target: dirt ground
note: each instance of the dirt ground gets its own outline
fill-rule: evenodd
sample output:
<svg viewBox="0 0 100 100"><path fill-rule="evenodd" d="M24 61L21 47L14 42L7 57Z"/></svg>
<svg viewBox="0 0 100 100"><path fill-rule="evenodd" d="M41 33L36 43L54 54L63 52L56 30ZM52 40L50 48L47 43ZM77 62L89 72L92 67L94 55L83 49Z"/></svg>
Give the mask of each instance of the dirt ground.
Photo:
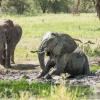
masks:
<svg viewBox="0 0 100 100"><path fill-rule="evenodd" d="M2 66L0 68L0 79L3 80L18 80L23 78L30 82L35 81L40 81L40 79L37 79L38 75L40 74L41 70L38 64L33 64L32 61L29 61L29 62L22 64L13 64L12 67L13 68L7 69ZM79 77L72 79L71 78L68 82L68 79L67 82L71 83L69 84L73 84L75 85L79 84L84 85L82 84L86 85L95 84L99 82L100 84L100 72L99 70L96 76L93 76ZM96 65L100 66L100 57L97 57L93 58L93 57L89 59L89 62L90 66L92 65ZM62 79L62 77L54 77L53 80L53 82L59 83ZM41 80L44 81L46 80Z"/></svg>

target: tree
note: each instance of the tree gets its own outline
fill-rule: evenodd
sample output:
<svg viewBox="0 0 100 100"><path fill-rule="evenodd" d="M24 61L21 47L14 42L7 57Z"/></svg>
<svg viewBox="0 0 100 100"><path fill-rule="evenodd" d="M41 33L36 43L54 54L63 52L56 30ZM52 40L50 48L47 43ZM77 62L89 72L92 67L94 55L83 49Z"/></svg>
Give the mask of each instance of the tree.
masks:
<svg viewBox="0 0 100 100"><path fill-rule="evenodd" d="M2 0L0 0L0 8L1 6Z"/></svg>
<svg viewBox="0 0 100 100"><path fill-rule="evenodd" d="M96 0L96 8L97 14L100 20L100 0Z"/></svg>
<svg viewBox="0 0 100 100"><path fill-rule="evenodd" d="M35 0L35 2L38 1L39 6L40 6L43 13L47 13L46 12L48 8L48 4L49 0Z"/></svg>
<svg viewBox="0 0 100 100"><path fill-rule="evenodd" d="M27 2L27 0L3 0L1 4L2 6L1 5L2 11L6 12L15 12L16 11L17 14L23 14L25 10L29 5ZM13 10L14 10L14 11L13 11Z"/></svg>
<svg viewBox="0 0 100 100"><path fill-rule="evenodd" d="M95 0L82 0L80 4L80 12L88 13L89 12L90 13L91 11L91 13L94 12L95 12Z"/></svg>
<svg viewBox="0 0 100 100"><path fill-rule="evenodd" d="M79 12L80 0L75 0L74 3L74 8L73 12L74 14L78 14Z"/></svg>

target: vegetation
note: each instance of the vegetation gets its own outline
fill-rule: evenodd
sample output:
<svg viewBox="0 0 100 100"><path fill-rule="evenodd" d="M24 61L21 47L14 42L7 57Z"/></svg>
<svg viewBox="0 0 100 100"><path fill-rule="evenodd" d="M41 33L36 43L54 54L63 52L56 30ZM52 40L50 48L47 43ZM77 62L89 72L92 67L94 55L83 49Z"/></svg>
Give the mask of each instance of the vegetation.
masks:
<svg viewBox="0 0 100 100"><path fill-rule="evenodd" d="M18 45L15 54L15 58L16 62L21 63L27 61L32 61L33 63L37 61L38 60L37 55L38 54L31 54L30 51L33 50L37 50L38 47L43 36L46 32L51 31L63 32L67 33L73 37L76 38L77 38L84 42L82 43L76 42L79 43L80 47L82 47L85 52L90 56L100 55L100 51L99 47L100 43L99 44L100 38L100 23L96 15L97 14L80 14L80 16L74 16L71 14L42 14L44 15L34 16L17 16L1 15L0 19L1 18L2 19L8 18L13 20L21 25L23 30L23 34L21 40ZM89 40L95 43L96 44L83 44L88 41Z"/></svg>
<svg viewBox="0 0 100 100"><path fill-rule="evenodd" d="M20 100L27 100L31 97L32 98L36 98L40 100L41 97L44 100L57 100L55 99L61 100L62 97L63 100L67 99L68 100L77 100L77 98L82 97L80 98L84 98L88 95L87 94L91 93L91 89L86 87L77 87L67 86L67 87L63 85L55 86L54 86L49 83L40 83L34 82L36 83L30 83L30 85L27 81L23 80L19 80L21 81L0 81L0 100L2 100L3 97L3 100L4 100L4 97L7 100L7 98L11 100L12 97L13 99L14 100L19 100L20 97Z"/></svg>
<svg viewBox="0 0 100 100"><path fill-rule="evenodd" d="M77 16L75 14L74 16L71 14L44 14L36 16L28 16L20 15L22 16L16 15L18 16L12 15L13 16L5 15L0 14L0 19L3 19L8 18L13 20L21 25L23 30L23 35L21 40L17 46L15 54L15 59L16 63L25 63L29 61L31 61L31 63L37 63L38 61L37 54L31 54L30 51L32 50L36 50L38 47L40 43L42 37L46 32L51 31L63 32L67 33L73 37L73 38L77 38L81 40L84 43L81 43L77 42L82 49L89 55L87 56L99 56L100 54L100 42L99 44L100 38L100 23L95 13L93 14L89 14L81 14ZM84 98L88 95L87 94L91 93L91 89L86 87L75 87L75 88L67 86L54 87L49 83L28 83L28 82L24 80L18 81L9 81L5 80L1 81L0 79L0 100L4 99L7 100L7 99L11 100L28 100L29 98L33 98L47 100L53 100L57 99L59 100L63 99L70 100L76 100L81 97ZM98 68L99 70L99 66L95 66L91 67L91 69L93 72L97 71ZM95 43L96 44L84 44L89 40ZM61 94L63 93L64 95L62 96Z"/></svg>
<svg viewBox="0 0 100 100"><path fill-rule="evenodd" d="M23 35L21 40L16 49L15 55L15 59L16 63L21 63L29 61L37 63L38 62L37 55L38 54L31 54L30 51L33 50L37 50L38 47L40 43L42 37L46 32L51 31L63 32L67 33L73 37L73 38L77 38L81 40L83 43L76 42L79 44L79 45L84 51L88 56L100 56L100 42L99 44L100 38L100 22L97 17L97 13L90 13L95 11L95 0L80 0L79 8L75 6L77 6L77 2L73 2L79 0L0 0L0 19L3 19L8 18L13 20L21 25L23 30ZM11 100L27 100L31 98L38 99L47 100L56 100L54 99L62 100L66 99L67 100L76 100L80 97L85 98L85 96L91 92L90 88L81 87L59 86L53 86L49 83L39 83L35 82L33 83L29 83L25 80L15 81L0 80L0 100L4 99L7 100L7 99ZM99 70L99 66L94 66L90 68L93 72L97 71L98 68ZM83 12L78 15L74 15L73 11L77 9L76 8L78 9L78 12ZM84 44L89 40L95 43L96 44ZM46 14L48 13L57 13L55 14ZM67 14L69 13L73 13L73 14ZM38 15L39 16L34 16L34 15ZM30 16L27 15L32 15Z"/></svg>
<svg viewBox="0 0 100 100"><path fill-rule="evenodd" d="M30 15L34 15L42 13L63 13L61 12L66 13L70 13L77 12L77 10L80 12L86 13L89 12L95 12L95 6L93 1L96 1L94 0L0 0L0 9L1 13L12 14L21 14Z"/></svg>

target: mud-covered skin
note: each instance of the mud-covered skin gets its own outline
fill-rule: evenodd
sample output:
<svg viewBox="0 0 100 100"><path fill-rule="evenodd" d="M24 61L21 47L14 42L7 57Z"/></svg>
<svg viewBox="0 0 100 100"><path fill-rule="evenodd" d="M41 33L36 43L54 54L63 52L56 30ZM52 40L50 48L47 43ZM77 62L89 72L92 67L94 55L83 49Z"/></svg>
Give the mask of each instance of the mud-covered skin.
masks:
<svg viewBox="0 0 100 100"><path fill-rule="evenodd" d="M47 66L49 62L50 64L56 62L54 63L56 63L55 65L56 71L54 73L58 74L64 71L66 64L67 60L68 61L70 53L72 53L77 47L77 45L73 38L68 35L68 34L53 32L51 32L47 33L44 37L40 46L38 50L39 51L38 56L40 64L41 69L42 68L44 74L47 70L48 69L49 69ZM44 63L45 58L45 54L46 52L48 56L50 54L49 58L50 56L50 59L48 61L46 67L45 65L45 61ZM51 58L52 59L55 61L52 62ZM65 59L65 55L67 56ZM39 76L42 77L42 75Z"/></svg>
<svg viewBox="0 0 100 100"><path fill-rule="evenodd" d="M85 75L90 75L89 63L87 57L82 51L81 49L77 48L70 56L70 57L65 69L65 74L67 72L68 73L72 76Z"/></svg>
<svg viewBox="0 0 100 100"><path fill-rule="evenodd" d="M62 73L66 73L70 74L70 77L75 77L81 75L90 75L90 72L88 60L85 54L78 48L76 50L69 55L69 58L67 62L66 62L66 59L68 58L66 54L62 57L60 58L63 59L59 61L57 62L56 62L51 58L47 63L45 69L41 74L39 77L44 77L46 74L46 78L51 78L52 75L60 75ZM60 65L62 62L62 65L63 65L64 62L65 64L65 61L66 63L65 67L63 71L61 68L62 66L59 66L61 67L57 67L59 63ZM49 74L48 74L50 70L53 66L54 67L54 71L53 71ZM62 61L61 63L60 61Z"/></svg>

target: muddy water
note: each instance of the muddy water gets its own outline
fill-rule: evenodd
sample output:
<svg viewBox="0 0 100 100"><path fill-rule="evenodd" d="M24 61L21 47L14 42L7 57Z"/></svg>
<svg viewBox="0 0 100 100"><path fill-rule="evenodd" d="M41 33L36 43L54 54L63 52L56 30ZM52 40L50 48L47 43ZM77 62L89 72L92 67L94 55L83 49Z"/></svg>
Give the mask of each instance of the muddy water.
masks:
<svg viewBox="0 0 100 100"><path fill-rule="evenodd" d="M24 78L29 82L36 81L44 81L46 80L41 80L37 79L37 77L40 73L40 69L41 70L38 66L39 65L27 64L18 64L16 65L15 65L11 68L13 69L1 69L0 72L0 79L3 80L18 80ZM94 76L84 76L71 79L68 80L67 78L67 81L63 81L65 79L62 77L57 77L57 76L52 79L52 83L54 84L58 84L62 81L62 82L66 82L71 85L75 86L79 86L83 88L84 86L91 89L92 91L92 93L87 94L86 99L83 100L100 100L100 74L98 74ZM80 100L82 100L81 97Z"/></svg>
<svg viewBox="0 0 100 100"><path fill-rule="evenodd" d="M73 79L72 79L69 81L71 85L76 86L83 88L83 87L86 88L90 89L90 93L88 94L86 94L86 98L82 99L85 100L100 100L100 75L97 75L93 76L87 76L79 78ZM80 100L82 100L81 97Z"/></svg>

